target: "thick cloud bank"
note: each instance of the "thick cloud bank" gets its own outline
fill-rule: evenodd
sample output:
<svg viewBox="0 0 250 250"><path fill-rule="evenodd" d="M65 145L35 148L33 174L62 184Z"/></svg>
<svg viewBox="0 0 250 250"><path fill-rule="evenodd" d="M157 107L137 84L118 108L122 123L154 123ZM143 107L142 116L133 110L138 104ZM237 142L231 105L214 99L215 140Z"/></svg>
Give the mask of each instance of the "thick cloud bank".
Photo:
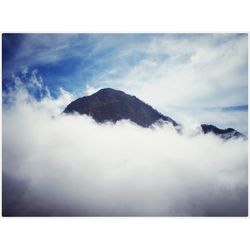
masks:
<svg viewBox="0 0 250 250"><path fill-rule="evenodd" d="M58 216L62 215L107 216L247 216L247 142L240 139L225 142L211 135L200 135L191 137L187 135L180 136L172 129L168 127L149 129L142 128L128 121L122 121L116 124L97 124L90 117L75 115L60 115L58 107L63 104L63 100L68 100L65 92L56 100L47 97L39 102L30 99L27 93L20 91L15 95L15 104L3 109L3 215L33 215Z"/></svg>

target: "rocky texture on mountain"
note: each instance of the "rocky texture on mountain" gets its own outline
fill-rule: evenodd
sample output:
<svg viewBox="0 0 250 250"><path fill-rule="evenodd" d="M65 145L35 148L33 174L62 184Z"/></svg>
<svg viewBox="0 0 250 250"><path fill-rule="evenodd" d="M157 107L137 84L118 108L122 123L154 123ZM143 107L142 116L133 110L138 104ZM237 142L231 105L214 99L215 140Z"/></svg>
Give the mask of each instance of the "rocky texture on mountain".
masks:
<svg viewBox="0 0 250 250"><path fill-rule="evenodd" d="M64 111L64 113L71 113L76 112L80 114L85 114L93 117L96 122L102 123L106 121L116 122L123 119L128 119L137 124L143 127L148 127L160 120L165 121L170 123L174 126L177 126L177 123L172 119L168 117L163 115L154 109L149 105L143 102L136 97L127 94L121 91L115 90L110 88L106 88L100 90L92 95L83 97L76 100L69 104Z"/></svg>
<svg viewBox="0 0 250 250"><path fill-rule="evenodd" d="M201 128L204 134L211 133L212 133L219 136L223 139L227 139L225 140L232 138L236 138L241 137L246 139L246 137L242 134L236 130L232 128L222 129L219 128L213 125L203 124L201 124Z"/></svg>

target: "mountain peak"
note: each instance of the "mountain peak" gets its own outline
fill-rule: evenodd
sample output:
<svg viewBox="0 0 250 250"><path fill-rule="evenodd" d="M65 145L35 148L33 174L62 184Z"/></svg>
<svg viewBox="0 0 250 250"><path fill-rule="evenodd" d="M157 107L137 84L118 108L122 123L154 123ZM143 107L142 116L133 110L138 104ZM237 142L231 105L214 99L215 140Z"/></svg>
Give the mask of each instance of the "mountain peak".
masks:
<svg viewBox="0 0 250 250"><path fill-rule="evenodd" d="M80 114L84 114L92 116L95 121L99 122L103 122L107 121L116 122L123 119L127 119L143 127L148 127L157 121L162 120L170 123L175 126L178 124L175 121L168 117L163 115L149 105L138 99L137 97L129 95L122 91L109 88L104 88L89 96L86 96L78 99L69 104L64 111L64 113L71 113L76 112Z"/></svg>

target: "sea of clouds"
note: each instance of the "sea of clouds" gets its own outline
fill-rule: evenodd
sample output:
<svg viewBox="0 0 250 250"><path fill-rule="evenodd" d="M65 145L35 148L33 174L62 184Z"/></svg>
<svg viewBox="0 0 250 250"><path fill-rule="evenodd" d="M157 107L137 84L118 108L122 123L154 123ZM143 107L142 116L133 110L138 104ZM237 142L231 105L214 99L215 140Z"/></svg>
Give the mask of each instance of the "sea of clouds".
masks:
<svg viewBox="0 0 250 250"><path fill-rule="evenodd" d="M246 216L248 208L247 190L248 186L248 141L239 138L225 141L210 134L192 136L188 133L180 136L175 130L168 126L149 128L142 128L131 122L123 120L115 124L110 123L98 124L90 117L77 115L65 115L61 113L63 109L73 98L70 94L62 89L58 98L54 99L48 95L38 101L30 96L25 88L19 87L7 95L12 99L3 109L3 215L36 216Z"/></svg>

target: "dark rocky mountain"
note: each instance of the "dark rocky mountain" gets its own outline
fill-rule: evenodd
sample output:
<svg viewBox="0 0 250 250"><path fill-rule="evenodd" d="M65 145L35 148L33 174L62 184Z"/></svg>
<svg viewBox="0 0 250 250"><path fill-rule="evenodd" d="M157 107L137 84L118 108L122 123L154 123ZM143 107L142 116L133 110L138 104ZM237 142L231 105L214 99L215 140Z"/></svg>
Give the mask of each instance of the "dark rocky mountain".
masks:
<svg viewBox="0 0 250 250"><path fill-rule="evenodd" d="M232 128L222 129L219 128L213 125L203 124L201 124L201 128L204 134L211 133L215 134L219 136L223 139L225 139L236 138L241 137L246 139L246 136L245 136L236 130Z"/></svg>
<svg viewBox="0 0 250 250"><path fill-rule="evenodd" d="M181 125L169 117L164 115L160 113L149 105L143 102L136 97L127 94L121 91L109 88L105 88L100 90L92 95L88 96L82 97L72 102L65 108L64 113L74 113L85 114L90 116L97 122L102 123L107 121L116 122L123 119L128 119L137 124L145 128L150 126L156 123L160 124L163 123L169 123L173 125L178 132L181 132ZM226 139L242 137L246 138L243 134L231 128L223 129L218 128L213 125L201 124L201 130L204 134L211 133L219 136L224 139Z"/></svg>
<svg viewBox="0 0 250 250"><path fill-rule="evenodd" d="M85 114L89 115L93 117L95 121L102 123L106 121L116 122L122 119L128 119L139 125L143 127L148 127L157 121L162 120L170 123L175 126L179 125L175 121L168 117L163 115L154 109L149 105L143 102L136 97L127 94L121 91L115 90L110 88L106 88L100 90L94 94L90 96L86 96L78 99L69 104L64 111L64 113L71 113L76 112L80 114Z"/></svg>

